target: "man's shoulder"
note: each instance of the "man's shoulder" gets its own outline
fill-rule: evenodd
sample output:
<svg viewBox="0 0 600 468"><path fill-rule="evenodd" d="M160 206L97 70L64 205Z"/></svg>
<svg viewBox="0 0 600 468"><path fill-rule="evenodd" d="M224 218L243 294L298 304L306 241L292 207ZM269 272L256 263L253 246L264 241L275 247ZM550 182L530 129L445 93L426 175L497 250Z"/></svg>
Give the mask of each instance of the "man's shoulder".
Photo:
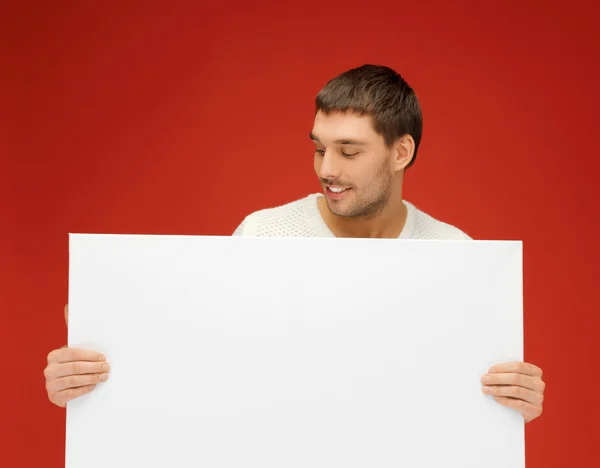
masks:
<svg viewBox="0 0 600 468"><path fill-rule="evenodd" d="M413 205L409 203L406 204L415 211L415 223L411 238L416 239L443 240L472 240L472 238L458 227L436 218Z"/></svg>
<svg viewBox="0 0 600 468"><path fill-rule="evenodd" d="M305 236L312 235L312 225L310 221L313 205L316 206L315 198L318 194L311 194L302 198L272 207L258 210L247 215L232 235L247 236Z"/></svg>

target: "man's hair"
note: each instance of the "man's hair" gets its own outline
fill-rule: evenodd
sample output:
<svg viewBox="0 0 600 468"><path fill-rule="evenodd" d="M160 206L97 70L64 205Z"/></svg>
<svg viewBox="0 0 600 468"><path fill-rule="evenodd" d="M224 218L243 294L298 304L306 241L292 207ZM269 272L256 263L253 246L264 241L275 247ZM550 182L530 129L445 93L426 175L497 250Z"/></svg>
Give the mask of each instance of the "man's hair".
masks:
<svg viewBox="0 0 600 468"><path fill-rule="evenodd" d="M377 65L365 64L365 65L345 71L328 82L316 96L316 112L321 111L326 114L332 111L344 112L349 111L362 115L368 115L372 117L375 131L383 136L385 143L389 147L401 137L410 133L415 142L414 156L406 168L411 166L415 161L422 134L422 115L420 105L414 91L402 77L399 73L388 67Z"/></svg>

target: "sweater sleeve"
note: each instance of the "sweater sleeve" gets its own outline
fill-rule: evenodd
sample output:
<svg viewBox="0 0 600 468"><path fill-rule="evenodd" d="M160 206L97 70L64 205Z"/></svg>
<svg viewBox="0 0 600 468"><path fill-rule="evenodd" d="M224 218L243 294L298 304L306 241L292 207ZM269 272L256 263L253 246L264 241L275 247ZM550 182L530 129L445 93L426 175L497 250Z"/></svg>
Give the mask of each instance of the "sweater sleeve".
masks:
<svg viewBox="0 0 600 468"><path fill-rule="evenodd" d="M257 229L256 225L258 221L256 213L252 213L244 218L242 222L238 226L233 233L232 236L252 236L256 235L256 231Z"/></svg>
<svg viewBox="0 0 600 468"><path fill-rule="evenodd" d="M238 226L232 234L232 236L242 236L245 225L245 219L244 221L243 220Z"/></svg>

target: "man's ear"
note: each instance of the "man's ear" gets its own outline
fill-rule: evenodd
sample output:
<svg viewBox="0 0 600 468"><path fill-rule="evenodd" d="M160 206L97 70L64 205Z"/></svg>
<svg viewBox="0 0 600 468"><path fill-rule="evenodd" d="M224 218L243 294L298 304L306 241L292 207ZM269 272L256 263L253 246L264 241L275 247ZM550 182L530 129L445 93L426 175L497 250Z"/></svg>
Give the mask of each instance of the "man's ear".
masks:
<svg viewBox="0 0 600 468"><path fill-rule="evenodd" d="M68 304L66 304L64 308L64 314L65 322L68 328Z"/></svg>
<svg viewBox="0 0 600 468"><path fill-rule="evenodd" d="M405 169L409 165L412 160L414 156L415 150L415 142L413 138L410 134L406 134L398 139L394 144L394 150L395 158L394 162L396 171L400 171Z"/></svg>

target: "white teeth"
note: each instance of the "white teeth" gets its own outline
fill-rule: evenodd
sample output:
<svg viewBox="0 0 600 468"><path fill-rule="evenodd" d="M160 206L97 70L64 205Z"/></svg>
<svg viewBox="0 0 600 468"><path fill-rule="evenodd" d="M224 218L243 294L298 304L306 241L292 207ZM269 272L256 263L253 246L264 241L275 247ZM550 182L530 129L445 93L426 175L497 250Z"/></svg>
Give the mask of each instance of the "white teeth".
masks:
<svg viewBox="0 0 600 468"><path fill-rule="evenodd" d="M345 189L339 188L329 187L330 190L335 193L340 193Z"/></svg>

